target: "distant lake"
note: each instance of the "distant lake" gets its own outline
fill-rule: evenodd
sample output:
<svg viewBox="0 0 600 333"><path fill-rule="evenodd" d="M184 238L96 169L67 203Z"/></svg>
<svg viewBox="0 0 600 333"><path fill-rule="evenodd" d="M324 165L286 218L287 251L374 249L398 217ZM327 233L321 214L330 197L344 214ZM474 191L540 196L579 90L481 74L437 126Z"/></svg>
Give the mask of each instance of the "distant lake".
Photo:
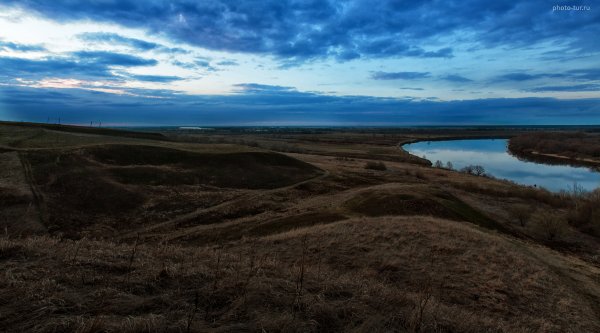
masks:
<svg viewBox="0 0 600 333"><path fill-rule="evenodd" d="M469 165L482 165L487 173L497 178L507 179L523 185L537 185L552 191L566 190L575 183L588 191L600 187L600 173L594 171L589 168L558 165L541 164L534 162L522 161L508 153L507 149L508 139L476 139L469 140L425 141L403 145L404 149L414 155L424 157L433 163L438 160L442 161L445 165L447 161L451 162L456 170Z"/></svg>

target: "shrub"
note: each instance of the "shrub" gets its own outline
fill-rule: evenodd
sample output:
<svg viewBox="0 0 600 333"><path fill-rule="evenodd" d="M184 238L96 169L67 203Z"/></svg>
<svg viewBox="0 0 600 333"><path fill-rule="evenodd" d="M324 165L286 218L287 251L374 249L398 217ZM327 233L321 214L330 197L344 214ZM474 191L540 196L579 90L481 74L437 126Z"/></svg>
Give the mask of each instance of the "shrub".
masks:
<svg viewBox="0 0 600 333"><path fill-rule="evenodd" d="M513 208L513 215L518 222L523 228L525 226L530 217L532 212L532 208L530 206L524 205L519 205Z"/></svg>
<svg viewBox="0 0 600 333"><path fill-rule="evenodd" d="M564 217L552 212L545 210L540 209L533 214L530 219L530 223L533 231L545 239L551 241L560 240L564 236L567 231L567 223Z"/></svg>
<svg viewBox="0 0 600 333"><path fill-rule="evenodd" d="M425 175L421 170L417 170L414 174L415 177L422 180L426 180L428 178Z"/></svg>
<svg viewBox="0 0 600 333"><path fill-rule="evenodd" d="M600 236L600 191L598 189L592 192L583 194L575 195L572 197L573 203L572 207L567 211L567 219L568 223L583 232L598 236Z"/></svg>
<svg viewBox="0 0 600 333"><path fill-rule="evenodd" d="M382 162L380 162L368 161L365 165L364 167L365 169L378 170L382 171L387 170L387 166Z"/></svg>

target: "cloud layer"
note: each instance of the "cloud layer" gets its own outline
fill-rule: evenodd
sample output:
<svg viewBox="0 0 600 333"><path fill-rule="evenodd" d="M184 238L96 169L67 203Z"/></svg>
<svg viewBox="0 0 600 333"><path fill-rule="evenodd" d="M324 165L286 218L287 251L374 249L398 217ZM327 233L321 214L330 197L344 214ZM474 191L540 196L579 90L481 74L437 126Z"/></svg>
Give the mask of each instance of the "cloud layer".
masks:
<svg viewBox="0 0 600 333"><path fill-rule="evenodd" d="M438 101L372 97L364 96L334 96L296 91L292 88L248 83L239 85L239 93L230 96L214 95L193 96L173 93L169 91L130 89L120 95L77 89L41 89L22 87L0 87L3 115L4 119L45 122L49 118L61 118L66 123L86 124L93 120L100 120L107 124L154 125L183 125L187 124L208 125L362 125L434 125L453 124L457 125L500 124L586 124L600 123L600 99L560 100L549 98L493 99L446 101Z"/></svg>
<svg viewBox="0 0 600 333"><path fill-rule="evenodd" d="M600 75L599 58L600 11L585 0L530 1L438 0L416 1L390 0L201 0L119 0L87 1L4 0L0 5L0 25L4 32L0 43L0 118L42 120L54 113L63 113L63 119L85 123L91 118L102 118L107 123L203 123L216 124L277 123L403 124L536 123L599 123ZM591 9L576 12L554 11L553 5L589 5Z"/></svg>
<svg viewBox="0 0 600 333"><path fill-rule="evenodd" d="M594 10L563 15L552 10L552 5L586 5L585 1L573 1L561 0L550 3L545 0L518 1L504 0L495 1L457 0L406 1L390 0L373 1L365 0L328 1L324 0L272 0L238 1L213 0L207 1L178 0L174 1L156 0L141 1L131 0L82 2L67 0L46 1L42 0L6 0L6 4L61 21L88 20L114 23L128 27L143 28L153 34L165 35L177 41L214 50L272 54L282 58L299 60L323 57L333 57L344 60L366 57L453 57L452 47L437 47L433 41L440 38L463 39L467 36L476 36L468 40L478 47L510 45L524 46L559 37L565 43L583 52L597 51L600 47L597 43L590 42L600 31L600 11ZM94 37L111 39L110 35Z"/></svg>

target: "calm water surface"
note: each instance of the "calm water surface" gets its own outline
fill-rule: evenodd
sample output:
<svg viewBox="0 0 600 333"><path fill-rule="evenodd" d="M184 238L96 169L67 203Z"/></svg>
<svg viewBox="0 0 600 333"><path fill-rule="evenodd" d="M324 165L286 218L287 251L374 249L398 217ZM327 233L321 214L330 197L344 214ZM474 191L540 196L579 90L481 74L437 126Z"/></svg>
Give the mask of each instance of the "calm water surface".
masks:
<svg viewBox="0 0 600 333"><path fill-rule="evenodd" d="M508 179L520 184L541 186L552 191L568 190L575 183L587 190L592 190L600 186L600 173L594 171L589 168L542 164L533 162L528 162L520 160L508 153L507 148L508 139L478 139L471 140L425 141L404 145L403 148L412 154L428 159L433 163L438 160L442 161L445 165L447 161L451 162L456 170L468 165L480 165L484 167L487 173L497 178Z"/></svg>

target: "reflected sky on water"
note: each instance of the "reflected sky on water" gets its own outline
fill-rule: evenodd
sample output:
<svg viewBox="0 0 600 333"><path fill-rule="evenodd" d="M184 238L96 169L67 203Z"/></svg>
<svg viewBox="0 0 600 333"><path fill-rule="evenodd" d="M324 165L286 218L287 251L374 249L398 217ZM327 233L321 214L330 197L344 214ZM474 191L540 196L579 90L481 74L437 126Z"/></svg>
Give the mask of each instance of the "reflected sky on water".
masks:
<svg viewBox="0 0 600 333"><path fill-rule="evenodd" d="M487 173L497 178L508 179L520 184L541 186L553 191L566 190L575 183L587 190L592 190L600 186L600 173L592 171L590 168L543 164L519 160L507 152L507 139L479 139L473 140L425 141L404 145L403 148L412 154L426 158L434 163L439 160L445 164L450 160L456 170L468 165L480 165L484 167Z"/></svg>

